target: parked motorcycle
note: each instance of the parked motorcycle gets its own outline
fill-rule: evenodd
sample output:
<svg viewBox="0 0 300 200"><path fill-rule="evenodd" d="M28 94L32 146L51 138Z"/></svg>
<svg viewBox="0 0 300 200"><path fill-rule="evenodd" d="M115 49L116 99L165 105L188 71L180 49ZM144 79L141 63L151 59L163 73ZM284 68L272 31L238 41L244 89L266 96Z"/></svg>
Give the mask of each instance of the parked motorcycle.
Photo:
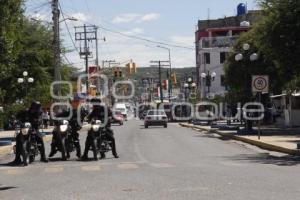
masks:
<svg viewBox="0 0 300 200"><path fill-rule="evenodd" d="M15 154L17 149L18 147L21 154L22 161L25 166L35 161L35 157L38 156L39 152L38 150L37 133L32 127L30 123L28 122L24 122L26 123L18 123L17 127L16 128L16 140L20 140L16 143L20 145L19 147L15 146L14 145Z"/></svg>
<svg viewBox="0 0 300 200"><path fill-rule="evenodd" d="M55 123L55 127L53 131L53 138L51 146L52 146L52 150L51 150L53 153L54 154L58 151L60 151L62 155L62 160L66 160L66 159L70 158L70 153L74 151L75 149L74 141L72 136L71 129L70 124L69 126L69 121L65 120L60 120L62 121L58 121ZM54 156L53 155L49 154L52 156Z"/></svg>
<svg viewBox="0 0 300 200"><path fill-rule="evenodd" d="M105 153L106 153L112 150L111 147L111 141L107 140L107 131L105 127L101 127L100 129L100 133L98 138L97 139L97 145L99 153L100 153L101 157L105 155Z"/></svg>

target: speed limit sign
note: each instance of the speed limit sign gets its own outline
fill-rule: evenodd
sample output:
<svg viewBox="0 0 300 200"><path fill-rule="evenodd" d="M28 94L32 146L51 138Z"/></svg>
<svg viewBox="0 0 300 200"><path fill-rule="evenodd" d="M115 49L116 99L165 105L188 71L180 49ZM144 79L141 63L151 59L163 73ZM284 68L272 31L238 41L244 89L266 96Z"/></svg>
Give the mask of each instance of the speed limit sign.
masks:
<svg viewBox="0 0 300 200"><path fill-rule="evenodd" d="M256 75L252 76L252 92L257 92L268 93L269 91L269 76L261 75Z"/></svg>

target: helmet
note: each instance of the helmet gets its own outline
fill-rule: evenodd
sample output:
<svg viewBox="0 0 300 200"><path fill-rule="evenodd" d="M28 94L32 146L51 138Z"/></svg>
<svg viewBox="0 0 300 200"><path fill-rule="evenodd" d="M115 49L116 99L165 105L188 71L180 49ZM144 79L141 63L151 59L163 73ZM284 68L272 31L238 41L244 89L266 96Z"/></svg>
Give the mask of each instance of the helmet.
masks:
<svg viewBox="0 0 300 200"><path fill-rule="evenodd" d="M33 101L31 104L30 108L32 109L36 109L41 108L41 103L38 101Z"/></svg>

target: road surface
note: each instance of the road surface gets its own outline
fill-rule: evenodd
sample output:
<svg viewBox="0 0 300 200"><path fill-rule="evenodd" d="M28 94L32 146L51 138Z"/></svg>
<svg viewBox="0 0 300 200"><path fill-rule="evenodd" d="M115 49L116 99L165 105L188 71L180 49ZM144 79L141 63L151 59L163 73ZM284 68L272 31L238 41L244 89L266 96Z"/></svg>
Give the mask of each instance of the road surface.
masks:
<svg viewBox="0 0 300 200"><path fill-rule="evenodd" d="M4 165L0 165L0 200L7 200L23 199L27 200L36 199L42 200L46 199L67 200L85 199L122 200L160 199L167 200L188 199L203 200L209 199L236 200L246 199L251 200L264 199L277 200L299 199L300 191L300 162L295 158L270 156L263 151L231 141L229 141L197 132L190 129L180 127L178 124L169 124L168 128L156 127L144 129L140 120L129 120L124 126L114 126L117 148L120 158L115 160L110 152L105 160L84 162L77 161L74 152L70 161L62 162L58 160L46 164L37 162L27 167L11 167ZM4 164L14 159L11 155L0 158L0 162ZM81 143L84 144L86 134L82 133ZM47 144L47 156L49 153L49 144Z"/></svg>

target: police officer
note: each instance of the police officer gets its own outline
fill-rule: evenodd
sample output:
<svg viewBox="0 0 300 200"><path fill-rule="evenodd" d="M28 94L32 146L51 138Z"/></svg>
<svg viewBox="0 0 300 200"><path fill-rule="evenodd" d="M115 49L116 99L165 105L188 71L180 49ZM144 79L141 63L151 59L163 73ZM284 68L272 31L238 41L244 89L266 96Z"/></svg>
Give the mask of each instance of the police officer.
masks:
<svg viewBox="0 0 300 200"><path fill-rule="evenodd" d="M92 111L87 117L89 123L93 120L101 120L102 122L106 122L105 126L107 131L106 133L106 137L111 143L112 153L115 158L119 158L118 153L117 155L116 148L114 134L112 129L111 128L111 122L110 118L112 117L112 113L110 109L104 105L100 105L102 100L98 99L92 99L91 102L93 104L93 109ZM88 152L90 148L91 147L92 147L94 155L94 160L98 160L97 156L95 138L96 136L90 131L89 130L87 137L85 145L85 149L82 158L82 160L87 160L88 158ZM101 152L101 159L105 158L105 154ZM101 144L102 140L98 142ZM104 119L106 118L107 120Z"/></svg>
<svg viewBox="0 0 300 200"><path fill-rule="evenodd" d="M76 148L76 155L79 159L81 156L81 149L80 144L79 135L78 131L82 128L81 127L78 123L77 118L77 110L75 109L73 109L71 115L71 119L70 117L69 123L71 130L71 135L73 139L75 148ZM49 156L49 157L53 157L57 152L57 148L60 147L61 143L60 136L57 131L53 131L53 139L51 145L51 150ZM70 110L66 111L64 111L56 115L57 118L68 118L70 115ZM66 158L64 153L62 156L62 160L65 160L71 156L67 153L67 157ZM84 116L80 116L80 120L82 120Z"/></svg>
<svg viewBox="0 0 300 200"><path fill-rule="evenodd" d="M45 154L45 148L42 135L41 135L39 131L39 127L41 124L42 107L39 101L34 101L28 110L22 111L17 115L17 119L21 121L22 123L29 122L31 123L32 128L36 133L37 131L37 136L38 150L40 151L41 161L44 162L48 162L48 161ZM19 134L16 138L16 154L15 159L12 163L12 164L17 165L21 164L21 154L25 154L25 151L22 144L23 139L21 134ZM24 161L24 165L27 165L26 161Z"/></svg>

